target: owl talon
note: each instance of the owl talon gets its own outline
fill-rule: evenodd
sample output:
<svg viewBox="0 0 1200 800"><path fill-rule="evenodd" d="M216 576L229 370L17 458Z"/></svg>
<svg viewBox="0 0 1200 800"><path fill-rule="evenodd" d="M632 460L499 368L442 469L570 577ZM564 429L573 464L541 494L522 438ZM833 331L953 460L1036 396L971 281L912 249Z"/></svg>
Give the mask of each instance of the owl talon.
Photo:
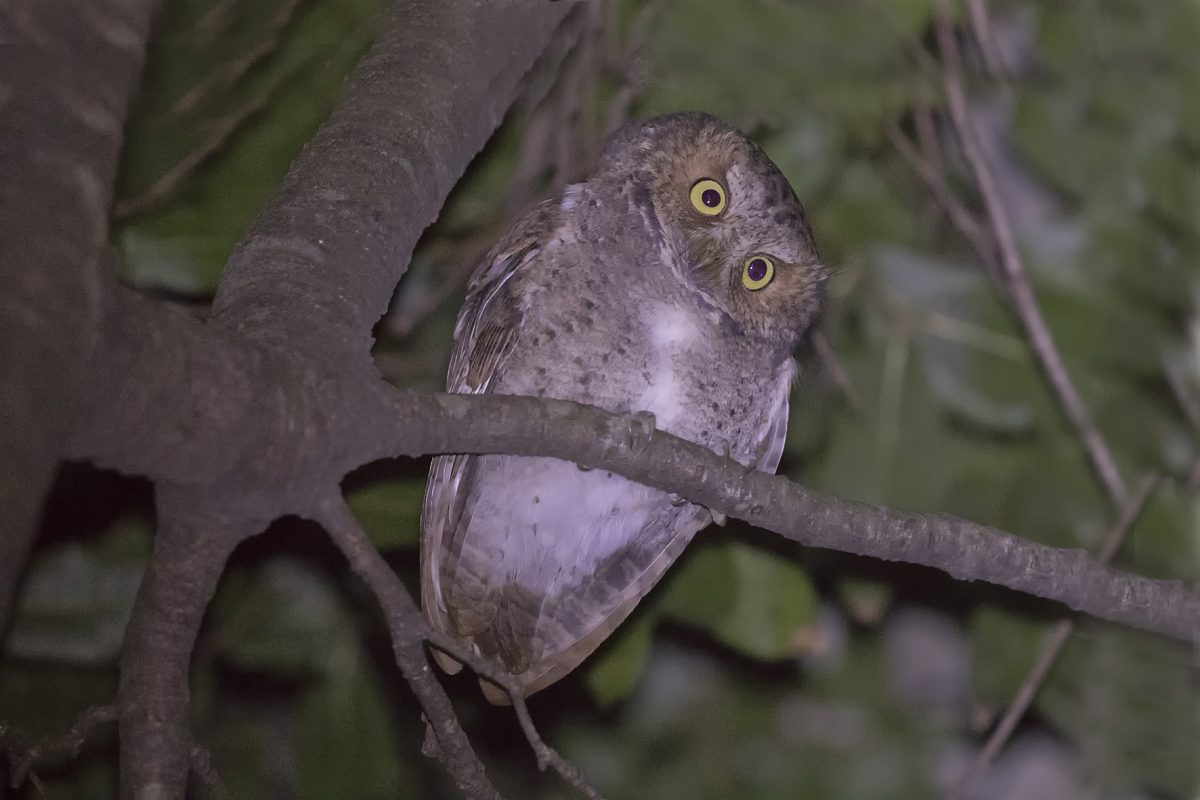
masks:
<svg viewBox="0 0 1200 800"><path fill-rule="evenodd" d="M639 411L632 414L625 415L626 433L627 442L631 450L638 454L645 452L656 429L656 418L653 413L646 411Z"/></svg>
<svg viewBox="0 0 1200 800"><path fill-rule="evenodd" d="M713 521L717 526L724 527L727 522L727 515L721 512L710 510L709 511Z"/></svg>

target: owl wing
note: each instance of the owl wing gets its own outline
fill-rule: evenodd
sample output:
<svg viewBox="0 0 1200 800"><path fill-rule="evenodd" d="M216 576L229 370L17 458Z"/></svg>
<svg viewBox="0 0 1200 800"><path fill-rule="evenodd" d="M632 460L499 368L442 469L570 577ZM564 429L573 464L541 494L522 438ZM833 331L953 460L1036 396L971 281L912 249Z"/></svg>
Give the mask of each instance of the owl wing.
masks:
<svg viewBox="0 0 1200 800"><path fill-rule="evenodd" d="M756 450L755 466L760 471L772 474L776 472L783 453L787 433L789 412L789 398L792 384L797 374L798 366L794 359L789 358L783 365L774 389L766 424L761 432Z"/></svg>
<svg viewBox="0 0 1200 800"><path fill-rule="evenodd" d="M499 368L513 348L522 317L518 305L501 297L521 268L536 258L550 234L562 223L557 206L548 200L518 222L491 250L472 275L466 299L455 324L454 343L447 378L447 392L467 394L488 393ZM462 454L435 457L432 462L422 510L421 575L422 607L431 626L444 632L455 633L447 614L440 583L447 555L456 559L467 526L462 523L470 486L479 461L477 456ZM457 662L435 651L439 664L452 674L461 667Z"/></svg>
<svg viewBox="0 0 1200 800"><path fill-rule="evenodd" d="M659 492L646 489L647 504L653 511L628 542L601 561L592 573L570 591L558 594L552 603L541 603L529 649L538 655L519 677L529 694L546 687L571 671L611 634L653 588L699 530L711 523L712 515L707 509L690 503L675 505ZM781 459L787 432L790 390L798 367L790 357L783 365L773 387L764 424L749 449L756 469L774 474ZM504 702L503 694L486 684L481 685L492 702Z"/></svg>

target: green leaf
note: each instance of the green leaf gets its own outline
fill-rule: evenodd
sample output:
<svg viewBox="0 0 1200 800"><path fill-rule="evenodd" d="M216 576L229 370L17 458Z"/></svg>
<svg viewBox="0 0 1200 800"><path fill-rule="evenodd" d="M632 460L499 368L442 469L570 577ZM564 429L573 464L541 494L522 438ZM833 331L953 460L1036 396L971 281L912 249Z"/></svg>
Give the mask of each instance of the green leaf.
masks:
<svg viewBox="0 0 1200 800"><path fill-rule="evenodd" d="M353 618L334 590L329 577L308 563L292 557L278 557L267 562L234 584L224 585L215 602L217 646L225 658L242 669L281 678L298 679L310 678L332 668L335 653L328 645L333 638L357 630Z"/></svg>
<svg viewBox="0 0 1200 800"><path fill-rule="evenodd" d="M352 631L333 635L326 643L328 669L319 686L306 694L300 708L295 758L304 797L312 800L341 798L351 794L357 798L390 798L419 796L419 791L402 771L397 757L401 749L393 717L395 698L384 690L378 676Z"/></svg>
<svg viewBox="0 0 1200 800"><path fill-rule="evenodd" d="M128 518L118 522L101 538L93 540L69 540L51 549L38 553L31 562L23 589L17 600L13 623L5 645L6 653L19 657L96 665L115 662L148 556L148 527L142 519Z"/></svg>
<svg viewBox="0 0 1200 800"><path fill-rule="evenodd" d="M174 188L113 229L122 256L125 278L136 285L195 295L211 294L230 252L251 219L274 192L293 159L331 109L346 76L372 38L382 18L380 0L286 0L216 6L203 0L170 3L148 58L148 82L131 117L124 154L118 204L144 201L166 179ZM194 161L198 166L179 180L170 177Z"/></svg>
<svg viewBox="0 0 1200 800"><path fill-rule="evenodd" d="M352 512L362 525L373 544L380 550L388 550L418 547L420 540L420 520L426 482L422 479L393 478L389 477L375 480L347 491L346 500Z"/></svg>
<svg viewBox="0 0 1200 800"><path fill-rule="evenodd" d="M652 635L657 619L656 609L650 608L635 613L633 617L621 626L597 654L588 661L585 682L597 702L606 708L629 695L636 686L642 674L651 649Z"/></svg>
<svg viewBox="0 0 1200 800"><path fill-rule="evenodd" d="M773 553L736 541L726 540L714 544L696 546L672 580L663 606L664 614L706 631L719 641L751 657L767 660L788 658L797 655L802 647L802 631L815 618L816 598L807 574L799 565Z"/></svg>

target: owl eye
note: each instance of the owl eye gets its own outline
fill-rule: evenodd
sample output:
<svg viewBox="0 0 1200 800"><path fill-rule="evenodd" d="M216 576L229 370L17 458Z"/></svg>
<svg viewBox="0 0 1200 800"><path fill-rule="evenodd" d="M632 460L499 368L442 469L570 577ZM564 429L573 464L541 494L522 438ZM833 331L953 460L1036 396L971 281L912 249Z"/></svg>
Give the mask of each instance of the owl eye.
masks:
<svg viewBox="0 0 1200 800"><path fill-rule="evenodd" d="M767 257L760 254L749 258L744 262L742 278L743 286L752 291L757 291L768 285L774 277L775 269L773 261Z"/></svg>
<svg viewBox="0 0 1200 800"><path fill-rule="evenodd" d="M720 214L726 207L726 197L725 192L721 184L712 179L705 178L698 181L693 185L690 191L690 199L695 209L706 216L714 216Z"/></svg>

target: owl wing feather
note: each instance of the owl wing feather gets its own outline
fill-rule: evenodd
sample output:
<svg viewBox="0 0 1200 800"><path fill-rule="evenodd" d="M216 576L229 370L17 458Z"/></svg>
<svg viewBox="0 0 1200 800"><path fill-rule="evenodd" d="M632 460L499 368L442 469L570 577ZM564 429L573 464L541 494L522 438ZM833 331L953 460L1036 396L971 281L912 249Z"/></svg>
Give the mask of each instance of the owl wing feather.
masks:
<svg viewBox="0 0 1200 800"><path fill-rule="evenodd" d="M772 407L767 418L767 423L760 435L756 451L756 468L760 471L772 474L776 472L783 453L787 434L789 411L789 398L792 384L796 378L798 367L794 359L789 358L784 364L775 389Z"/></svg>
<svg viewBox="0 0 1200 800"><path fill-rule="evenodd" d="M649 593L698 532L712 522L712 514L705 508L689 503L677 507L663 497L655 504L657 510L625 545L599 564L595 571L570 593L561 595L548 613L539 614L531 649L543 655L519 676L530 694L553 683L571 671L600 645L627 617L641 599ZM788 358L780 372L765 423L749 452L755 453L754 464L759 471L775 473L782 455L787 429L790 389L797 370L794 360ZM503 693L485 682L480 684L492 702L506 702Z"/></svg>
<svg viewBox="0 0 1200 800"><path fill-rule="evenodd" d="M473 394L488 393L501 364L512 350L520 323L520 311L515 303L494 302L522 266L536 257L547 232L558 226L553 205L545 202L523 218L494 246L473 274L468 293L457 320L446 388L451 393ZM440 585L447 558L457 560L469 519L467 504L472 477L477 468L478 457L466 454L438 456L432 460L422 511L421 581L422 603L428 621L434 629L455 633L448 615ZM457 661L435 651L434 656L445 670L453 675L461 666Z"/></svg>

